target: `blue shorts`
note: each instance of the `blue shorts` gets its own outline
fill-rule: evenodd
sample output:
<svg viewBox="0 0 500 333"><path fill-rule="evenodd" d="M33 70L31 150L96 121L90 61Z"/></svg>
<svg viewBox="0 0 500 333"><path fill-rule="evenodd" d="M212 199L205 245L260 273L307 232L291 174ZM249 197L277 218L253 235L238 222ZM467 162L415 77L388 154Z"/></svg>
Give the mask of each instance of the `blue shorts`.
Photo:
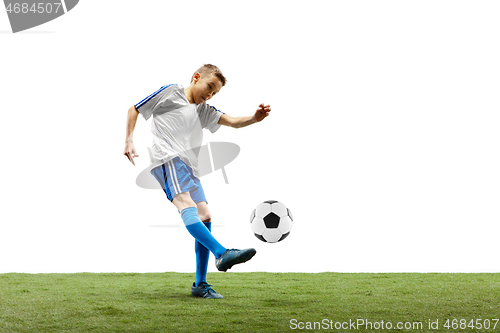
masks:
<svg viewBox="0 0 500 333"><path fill-rule="evenodd" d="M180 193L189 192L192 199L195 203L203 202L203 201L207 202L201 182L193 173L192 168L177 157L151 170L151 174L157 179L164 191L170 201L172 201L175 196Z"/></svg>

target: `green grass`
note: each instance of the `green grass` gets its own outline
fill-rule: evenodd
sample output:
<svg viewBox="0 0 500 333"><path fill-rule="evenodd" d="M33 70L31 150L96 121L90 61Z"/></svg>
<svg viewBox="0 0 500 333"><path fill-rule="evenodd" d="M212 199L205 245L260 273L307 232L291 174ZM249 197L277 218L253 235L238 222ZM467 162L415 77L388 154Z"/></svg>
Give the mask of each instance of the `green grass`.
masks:
<svg viewBox="0 0 500 333"><path fill-rule="evenodd" d="M174 273L136 274L100 274L80 273L76 274L0 274L0 332L263 332L294 332L298 331L347 332L500 332L500 322L493 331L494 321L489 329L451 328L452 319L480 320L500 318L500 274L363 274L327 273L312 274L298 273L209 273L208 280L225 298L221 300L209 300L191 297L190 286L195 274ZM333 328L311 330L291 329L291 319L297 319L297 325L313 325L324 320L341 323L363 319L374 323L423 322L420 329L376 329L364 326L337 330ZM428 322L439 320L439 330L429 330ZM450 329L443 327L447 319L450 319Z"/></svg>

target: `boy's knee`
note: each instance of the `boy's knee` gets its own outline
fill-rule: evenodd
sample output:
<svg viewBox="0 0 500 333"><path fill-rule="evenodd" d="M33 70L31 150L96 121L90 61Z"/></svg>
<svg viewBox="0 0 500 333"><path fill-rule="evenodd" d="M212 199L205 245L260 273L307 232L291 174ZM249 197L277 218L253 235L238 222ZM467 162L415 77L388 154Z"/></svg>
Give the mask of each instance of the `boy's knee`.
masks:
<svg viewBox="0 0 500 333"><path fill-rule="evenodd" d="M176 207L179 211L181 211L186 208L189 207L196 207L196 205L191 198L188 192L184 192L186 193L181 193L175 196L172 202Z"/></svg>
<svg viewBox="0 0 500 333"><path fill-rule="evenodd" d="M207 213L199 214L200 218L202 222L211 222L211 216L210 212Z"/></svg>
<svg viewBox="0 0 500 333"><path fill-rule="evenodd" d="M203 221L201 222L211 222L211 214L209 210L206 202L199 202L197 205L198 210L200 219Z"/></svg>

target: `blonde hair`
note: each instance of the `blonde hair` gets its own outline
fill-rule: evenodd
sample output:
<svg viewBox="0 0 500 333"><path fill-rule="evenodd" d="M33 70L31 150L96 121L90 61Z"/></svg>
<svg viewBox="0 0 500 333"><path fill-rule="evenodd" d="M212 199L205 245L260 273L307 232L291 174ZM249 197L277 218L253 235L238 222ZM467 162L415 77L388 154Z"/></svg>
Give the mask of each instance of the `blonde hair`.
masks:
<svg viewBox="0 0 500 333"><path fill-rule="evenodd" d="M196 73L200 73L201 76L211 75L212 74L216 76L221 82L223 87L224 86L226 82L226 78L225 77L217 66L210 64L205 64L192 74L191 82L192 81Z"/></svg>

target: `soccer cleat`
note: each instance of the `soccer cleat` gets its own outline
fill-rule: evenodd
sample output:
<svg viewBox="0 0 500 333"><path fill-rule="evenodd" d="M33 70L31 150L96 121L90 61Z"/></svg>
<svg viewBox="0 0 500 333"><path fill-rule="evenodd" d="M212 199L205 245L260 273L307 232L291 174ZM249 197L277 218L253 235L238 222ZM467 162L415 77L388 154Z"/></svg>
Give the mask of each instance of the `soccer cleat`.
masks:
<svg viewBox="0 0 500 333"><path fill-rule="evenodd" d="M212 286L208 284L205 282L201 282L196 288L194 282L191 289L192 296L213 299L221 299L224 297L223 296L214 291L211 287Z"/></svg>
<svg viewBox="0 0 500 333"><path fill-rule="evenodd" d="M252 248L248 249L241 250L235 249L228 249L224 252L220 258L216 259L216 266L219 271L226 271L234 265L238 264L243 263L249 260L256 254L256 250Z"/></svg>

